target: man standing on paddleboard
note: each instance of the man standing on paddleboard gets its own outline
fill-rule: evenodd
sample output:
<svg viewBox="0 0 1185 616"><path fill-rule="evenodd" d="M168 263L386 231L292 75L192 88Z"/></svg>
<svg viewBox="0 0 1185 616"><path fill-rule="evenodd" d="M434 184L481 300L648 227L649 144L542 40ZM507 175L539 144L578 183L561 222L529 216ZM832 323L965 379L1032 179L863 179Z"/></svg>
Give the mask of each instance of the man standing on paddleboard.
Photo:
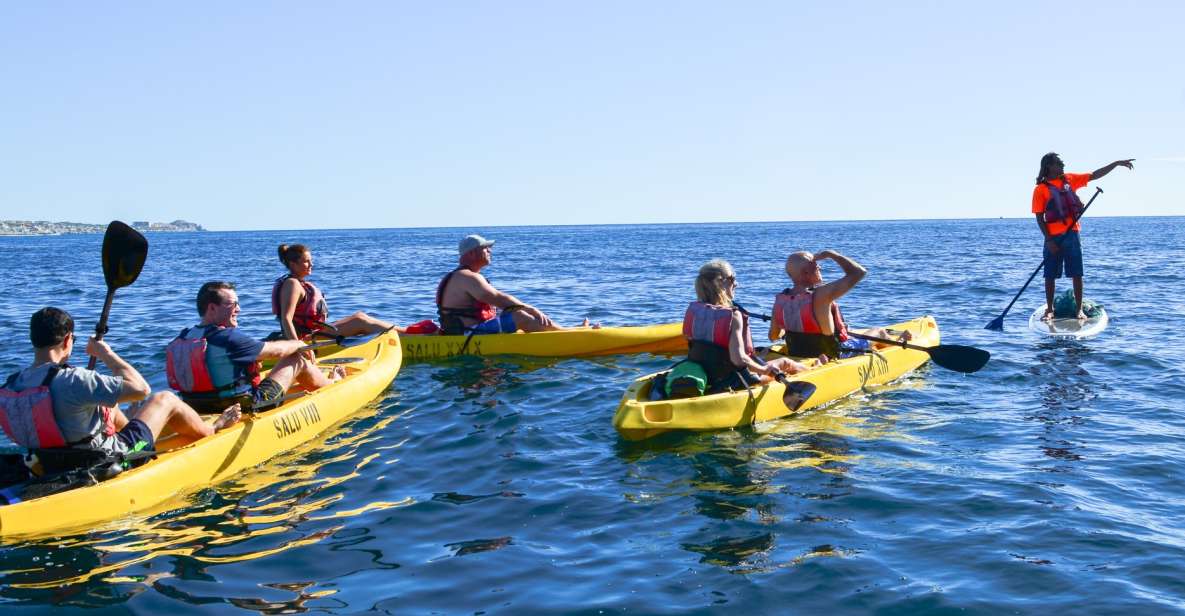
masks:
<svg viewBox="0 0 1185 616"><path fill-rule="evenodd" d="M1032 200L1032 209L1044 239L1043 253L1046 302L1046 309L1042 320L1052 320L1056 279L1065 275L1072 278L1078 320L1085 321L1087 317L1082 310L1083 294L1083 264L1079 234L1080 226L1075 220L1084 208L1075 191L1087 185L1089 181L1101 178L1120 165L1133 170L1133 159L1118 160L1090 173L1080 174L1064 173L1064 164L1057 153L1049 152L1042 157Z"/></svg>

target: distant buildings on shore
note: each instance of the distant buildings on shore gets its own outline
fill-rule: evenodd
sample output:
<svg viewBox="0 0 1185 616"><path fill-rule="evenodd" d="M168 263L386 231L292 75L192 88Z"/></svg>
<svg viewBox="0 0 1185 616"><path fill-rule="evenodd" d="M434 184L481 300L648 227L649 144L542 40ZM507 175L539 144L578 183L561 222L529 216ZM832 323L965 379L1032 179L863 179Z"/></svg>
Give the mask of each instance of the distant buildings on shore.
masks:
<svg viewBox="0 0 1185 616"><path fill-rule="evenodd" d="M100 234L105 232L107 225L66 222L32 221L0 221L0 235L53 235L76 234ZM149 232L177 232L206 231L201 225L181 220L176 220L172 222L164 223L138 221L131 223L132 227L140 231Z"/></svg>

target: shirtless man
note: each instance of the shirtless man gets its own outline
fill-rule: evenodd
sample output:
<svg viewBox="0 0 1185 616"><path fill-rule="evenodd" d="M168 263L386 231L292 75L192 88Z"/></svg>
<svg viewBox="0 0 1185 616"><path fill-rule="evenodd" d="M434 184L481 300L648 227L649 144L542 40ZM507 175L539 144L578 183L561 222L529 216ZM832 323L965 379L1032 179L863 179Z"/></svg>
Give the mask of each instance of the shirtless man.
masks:
<svg viewBox="0 0 1185 616"><path fill-rule="evenodd" d="M553 331L569 329L556 324L542 311L492 287L480 271L491 263L491 248L494 242L477 235L468 235L458 244L459 266L444 277L438 286L436 298L442 331L445 335L512 333L520 329L527 332ZM580 327L590 327L586 318Z"/></svg>
<svg viewBox="0 0 1185 616"><path fill-rule="evenodd" d="M836 300L852 289L866 275L867 270L853 260L833 250L825 250L813 255L806 251L792 253L787 259L785 269L794 285L776 296L769 334L770 341L785 337L788 355L806 357L825 355L831 358L845 357L869 348L869 341L851 337L847 328ZM828 283L824 283L819 264L823 259L830 259L840 266L844 273L843 277ZM884 338L889 338L892 333L879 327L865 330L851 330L867 335ZM910 340L909 332L904 332L899 339Z"/></svg>

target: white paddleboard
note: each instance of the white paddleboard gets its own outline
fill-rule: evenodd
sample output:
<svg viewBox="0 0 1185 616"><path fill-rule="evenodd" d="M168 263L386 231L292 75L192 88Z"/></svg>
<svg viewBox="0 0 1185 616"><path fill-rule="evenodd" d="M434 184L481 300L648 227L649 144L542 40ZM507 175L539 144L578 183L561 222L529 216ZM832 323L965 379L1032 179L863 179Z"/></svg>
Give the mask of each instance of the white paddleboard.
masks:
<svg viewBox="0 0 1185 616"><path fill-rule="evenodd" d="M1069 318L1053 319L1049 321L1040 320L1046 311L1043 303L1035 309L1029 318L1029 328L1035 332L1053 337L1079 339L1093 336L1105 330L1109 321L1105 309L1100 307L1099 315L1082 322L1075 318Z"/></svg>

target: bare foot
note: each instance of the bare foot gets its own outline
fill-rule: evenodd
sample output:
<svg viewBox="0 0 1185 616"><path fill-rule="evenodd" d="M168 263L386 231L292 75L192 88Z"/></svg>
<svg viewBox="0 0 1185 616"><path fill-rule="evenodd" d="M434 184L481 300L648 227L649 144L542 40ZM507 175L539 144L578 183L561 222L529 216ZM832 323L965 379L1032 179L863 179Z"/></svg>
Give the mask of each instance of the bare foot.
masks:
<svg viewBox="0 0 1185 616"><path fill-rule="evenodd" d="M237 403L231 406L226 408L221 415L212 425L215 432L220 431L238 422L241 418L241 405Z"/></svg>
<svg viewBox="0 0 1185 616"><path fill-rule="evenodd" d="M584 318L580 326L582 328L600 329L601 325L598 323L590 323L590 320L588 318Z"/></svg>
<svg viewBox="0 0 1185 616"><path fill-rule="evenodd" d="M1052 309L1047 308L1043 316L1041 317L1041 321L1047 322L1052 320L1054 314Z"/></svg>
<svg viewBox="0 0 1185 616"><path fill-rule="evenodd" d="M1077 315L1077 319L1080 323L1088 320L1088 316L1081 310L1080 309Z"/></svg>
<svg viewBox="0 0 1185 616"><path fill-rule="evenodd" d="M338 382L346 376L346 372L343 366L335 365L328 376L330 382Z"/></svg>
<svg viewBox="0 0 1185 616"><path fill-rule="evenodd" d="M832 360L825 354L820 354L817 359L819 365L824 365Z"/></svg>

